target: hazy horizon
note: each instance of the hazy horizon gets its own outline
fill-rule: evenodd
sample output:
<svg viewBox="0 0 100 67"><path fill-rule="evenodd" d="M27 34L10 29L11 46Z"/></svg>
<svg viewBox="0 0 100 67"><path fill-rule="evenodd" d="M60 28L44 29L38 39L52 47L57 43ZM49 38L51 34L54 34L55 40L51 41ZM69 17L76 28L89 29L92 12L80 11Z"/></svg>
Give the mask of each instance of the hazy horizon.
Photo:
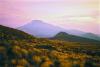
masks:
<svg viewBox="0 0 100 67"><path fill-rule="evenodd" d="M100 20L99 22L100 15L99 10L100 12L99 5L99 0L73 0L75 1L71 0L12 0L14 1L10 0L8 1L6 0L0 0L0 8L1 6L0 13L0 25L4 25L15 28L18 27L19 27L31 22L33 20L40 20L46 23L61 27L67 29L73 29L82 31L89 32L97 34L100 34Z"/></svg>

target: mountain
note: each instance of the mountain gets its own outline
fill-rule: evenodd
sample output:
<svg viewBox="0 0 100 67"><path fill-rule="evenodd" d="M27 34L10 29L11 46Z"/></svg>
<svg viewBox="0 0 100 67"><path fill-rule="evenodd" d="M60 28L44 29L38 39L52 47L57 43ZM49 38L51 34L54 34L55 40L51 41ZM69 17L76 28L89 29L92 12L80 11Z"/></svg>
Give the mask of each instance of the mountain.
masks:
<svg viewBox="0 0 100 67"><path fill-rule="evenodd" d="M87 38L98 40L100 41L100 36L92 33L86 33L79 36L81 36Z"/></svg>
<svg viewBox="0 0 100 67"><path fill-rule="evenodd" d="M31 20L33 21L25 25L18 28L20 30L24 31L37 37L52 37L57 34L57 33L61 31L61 28L54 26L50 24L48 24L40 20Z"/></svg>
<svg viewBox="0 0 100 67"><path fill-rule="evenodd" d="M65 32L61 32L59 33L54 37L50 39L54 39L67 41L74 42L87 43L93 43L100 44L100 41L99 41L92 39L82 37L69 34Z"/></svg>
<svg viewBox="0 0 100 67"><path fill-rule="evenodd" d="M44 22L40 20L32 20L31 22L18 28L20 30L24 31L37 37L46 37L46 38L55 36L56 34L62 31L67 33L70 34L74 35L78 35L78 36L82 34L84 34L86 33L81 31L75 30L67 30L60 27L55 26Z"/></svg>
<svg viewBox="0 0 100 67"><path fill-rule="evenodd" d="M72 29L68 30L64 29L60 27L55 26L47 23L40 20L32 20L31 22L18 28L18 29L28 33L34 36L44 38L49 38L53 37L57 34L62 31L68 33L68 34L77 36L82 37L93 39L98 40L100 41L100 37L99 37L96 35L92 33L89 33L77 30Z"/></svg>
<svg viewBox="0 0 100 67"><path fill-rule="evenodd" d="M11 28L0 25L0 40L2 40L7 39L5 40L14 39L29 39L34 37L22 31Z"/></svg>

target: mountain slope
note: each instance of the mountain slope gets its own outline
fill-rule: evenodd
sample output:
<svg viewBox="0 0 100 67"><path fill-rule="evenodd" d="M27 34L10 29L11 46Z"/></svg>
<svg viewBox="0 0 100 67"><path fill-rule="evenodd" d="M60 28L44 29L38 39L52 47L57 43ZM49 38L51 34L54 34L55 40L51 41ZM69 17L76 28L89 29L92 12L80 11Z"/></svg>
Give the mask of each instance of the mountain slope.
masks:
<svg viewBox="0 0 100 67"><path fill-rule="evenodd" d="M0 25L0 40L8 39L6 40L13 39L29 39L34 37L26 33L19 30L18 30L11 28Z"/></svg>
<svg viewBox="0 0 100 67"><path fill-rule="evenodd" d="M52 39L62 40L67 41L74 42L87 43L91 43L100 44L100 41L95 40L82 37L73 35L68 34L64 32L61 32L59 33L54 37Z"/></svg>
<svg viewBox="0 0 100 67"><path fill-rule="evenodd" d="M18 28L20 30L24 31L37 37L52 37L58 33L59 31L60 33L61 28L48 24L40 20L33 20L33 21L25 25Z"/></svg>

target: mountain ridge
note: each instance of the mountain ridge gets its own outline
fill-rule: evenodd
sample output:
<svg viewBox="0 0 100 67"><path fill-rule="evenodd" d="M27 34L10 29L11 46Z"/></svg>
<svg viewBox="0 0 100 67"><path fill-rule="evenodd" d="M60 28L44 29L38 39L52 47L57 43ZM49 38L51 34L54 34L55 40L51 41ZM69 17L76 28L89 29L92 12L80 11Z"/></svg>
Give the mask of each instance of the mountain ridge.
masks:
<svg viewBox="0 0 100 67"><path fill-rule="evenodd" d="M100 41L96 40L83 37L79 36L72 35L65 32L61 32L59 33L54 37L50 39L54 39L66 41L76 42L89 43L95 43L100 44Z"/></svg>

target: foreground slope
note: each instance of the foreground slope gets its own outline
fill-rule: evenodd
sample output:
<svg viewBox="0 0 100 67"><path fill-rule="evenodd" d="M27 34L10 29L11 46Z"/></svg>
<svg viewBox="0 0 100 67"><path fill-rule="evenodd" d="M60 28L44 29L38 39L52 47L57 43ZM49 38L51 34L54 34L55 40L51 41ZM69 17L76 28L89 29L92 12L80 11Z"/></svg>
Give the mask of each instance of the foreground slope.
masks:
<svg viewBox="0 0 100 67"><path fill-rule="evenodd" d="M26 33L19 30L18 30L11 28L0 25L0 40L7 39L11 39L9 40L14 39L29 39L34 37Z"/></svg>
<svg viewBox="0 0 100 67"><path fill-rule="evenodd" d="M81 45L81 43L75 42L68 42L56 40L50 40L41 38L37 38L33 37L30 38L30 34L29 36L28 34L18 30L2 26L0 28L1 31L0 32L2 35L0 35L0 67L100 67L100 46L94 45L96 44L90 45L86 45L88 44ZM21 37L22 36L24 37Z"/></svg>

